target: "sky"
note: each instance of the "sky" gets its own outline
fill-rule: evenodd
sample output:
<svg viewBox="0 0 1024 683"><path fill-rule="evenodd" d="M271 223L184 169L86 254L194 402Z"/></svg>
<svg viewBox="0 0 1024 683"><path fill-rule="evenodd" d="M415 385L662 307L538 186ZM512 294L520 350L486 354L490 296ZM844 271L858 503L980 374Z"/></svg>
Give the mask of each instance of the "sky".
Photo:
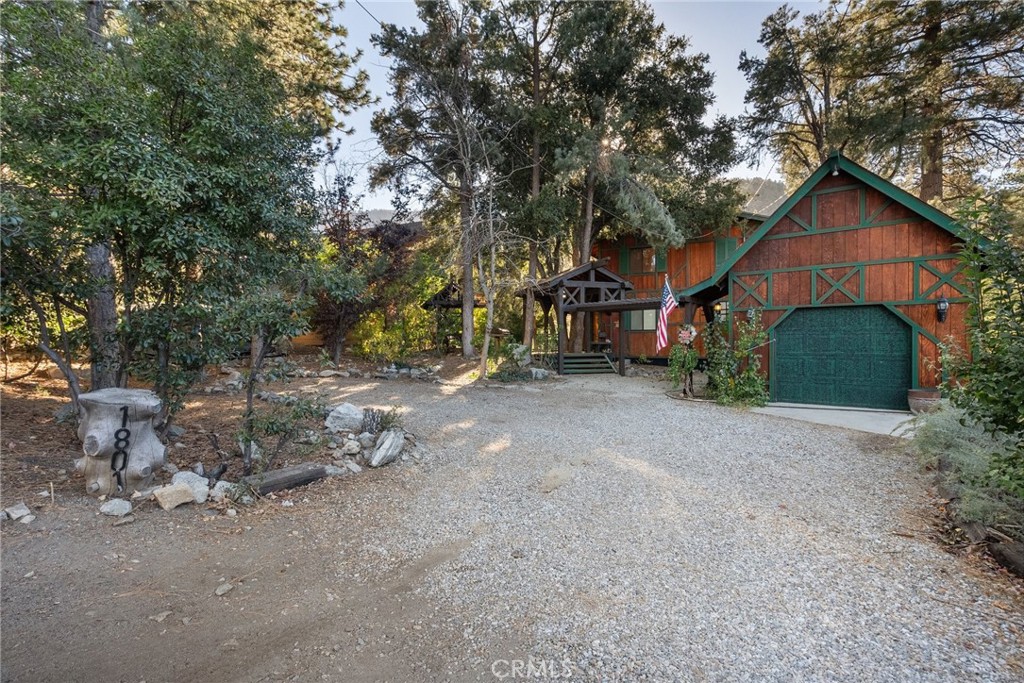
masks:
<svg viewBox="0 0 1024 683"><path fill-rule="evenodd" d="M740 51L746 50L750 54L764 54L757 41L762 20L784 3L771 0L736 2L692 2L677 0L658 0L650 3L657 18L671 34L689 37L691 51L706 53L710 57L709 68L715 75L714 91L716 99L713 113L736 117L743 112L746 81L738 69ZM377 21L407 26L417 25L416 8L411 0L362 1L362 7L354 0L346 0L344 7L337 16L338 22L348 29L347 51L363 50L358 66L368 72L370 92L381 99L379 103L353 113L344 123L355 131L342 141L339 159L348 171L356 175L359 190L365 192L364 205L367 209L389 209L390 197L386 192L370 192L366 187L366 168L380 156L380 150L370 129L373 112L388 105L388 63L371 44L371 36L380 29ZM728 175L732 177L764 176L781 179L770 158L756 167L745 162L737 165ZM790 6L804 14L821 8L815 2L789 2Z"/></svg>

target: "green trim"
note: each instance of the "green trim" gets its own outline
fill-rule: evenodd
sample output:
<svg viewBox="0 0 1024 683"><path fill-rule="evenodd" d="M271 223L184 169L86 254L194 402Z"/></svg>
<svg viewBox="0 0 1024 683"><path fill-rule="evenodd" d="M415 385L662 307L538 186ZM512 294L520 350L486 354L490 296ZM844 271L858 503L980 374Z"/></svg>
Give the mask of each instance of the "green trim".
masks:
<svg viewBox="0 0 1024 683"><path fill-rule="evenodd" d="M855 184L850 184L846 185L838 186L830 188L826 188L819 190L815 190L808 193L811 196L828 194L832 193L849 191L861 188L861 185Z"/></svg>
<svg viewBox="0 0 1024 683"><path fill-rule="evenodd" d="M836 152L802 183L800 187L762 224L732 256L718 268L712 277L685 290L681 294L688 295L723 279L736 263L746 255L782 218L787 216L799 201L812 192L813 188L827 175L834 171L843 171L921 216L964 242L970 242L973 236L970 232L955 222L951 217L901 189Z"/></svg>
<svg viewBox="0 0 1024 683"><path fill-rule="evenodd" d="M795 233L788 233L786 234L801 235L811 232L815 232L815 230L812 226L801 219L801 218L794 214L787 214L786 216L804 230L803 234L799 232ZM812 222L813 224L815 211L814 201L812 197Z"/></svg>
<svg viewBox="0 0 1024 683"><path fill-rule="evenodd" d="M926 262L915 262L914 281L914 295L915 299L926 300L945 285L948 285L962 295L967 296L970 294L969 290L954 281L953 278L964 271L964 264L962 263L958 266L947 273L943 273L932 267ZM920 292L920 273L921 269L926 270L937 278L936 282L924 292Z"/></svg>
<svg viewBox="0 0 1024 683"><path fill-rule="evenodd" d="M955 260L959 258L956 254L943 254L934 256L906 257L853 262L848 262L829 264L822 264L799 266L793 266L773 269L769 272L781 273L786 272L796 272L818 268L835 268L903 263L917 263L941 260ZM765 271L760 270L756 271L738 271L731 275L758 275Z"/></svg>
<svg viewBox="0 0 1024 683"><path fill-rule="evenodd" d="M914 224L926 222L923 218L896 219L875 223L841 226L810 231L810 234L825 234L856 230L864 228L878 227L882 227L894 225ZM792 238L797 237L805 237L809 233L801 232L793 232L774 235L765 236L763 240L775 240Z"/></svg>
<svg viewBox="0 0 1024 683"><path fill-rule="evenodd" d="M840 278L836 280L823 271L827 269L834 269L834 266L820 266L811 268L811 288L812 306L821 306L833 293L838 292L848 297L852 303L864 303L864 268L860 266L852 266L848 272ZM845 283L854 275L858 275L859 293L855 295L844 287ZM816 295L817 289L817 278L823 279L830 288L820 297Z"/></svg>
<svg viewBox="0 0 1024 683"><path fill-rule="evenodd" d="M750 274L759 276L754 283L749 285L741 280L735 274L731 280L743 290L739 299L744 299L749 296L761 304L761 307L768 307L771 299L771 284L769 280L769 274L766 272ZM766 293L766 297L761 297L756 290L763 283L767 283ZM734 306L741 307L738 301L730 298L730 311Z"/></svg>
<svg viewBox="0 0 1024 683"><path fill-rule="evenodd" d="M619 249L619 275L629 275L629 247L624 244L622 244Z"/></svg>
<svg viewBox="0 0 1024 683"><path fill-rule="evenodd" d="M892 198L887 198L873 213L863 221L868 225L882 225L886 224L885 222L876 224L875 219L879 216L890 206L895 202ZM866 202L866 191L865 194L864 192Z"/></svg>

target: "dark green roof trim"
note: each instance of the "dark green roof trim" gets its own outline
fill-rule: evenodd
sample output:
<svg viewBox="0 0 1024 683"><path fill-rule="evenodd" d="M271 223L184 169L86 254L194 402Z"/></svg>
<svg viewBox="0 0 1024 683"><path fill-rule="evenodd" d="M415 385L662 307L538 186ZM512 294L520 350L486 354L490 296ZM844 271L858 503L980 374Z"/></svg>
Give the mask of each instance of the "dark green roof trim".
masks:
<svg viewBox="0 0 1024 683"><path fill-rule="evenodd" d="M680 292L679 296L692 296L722 280L741 258L806 196L827 175L836 170L843 171L904 206L965 242L970 241L972 235L951 217L845 157L836 151L813 173L801 185L723 264L717 268L713 276Z"/></svg>

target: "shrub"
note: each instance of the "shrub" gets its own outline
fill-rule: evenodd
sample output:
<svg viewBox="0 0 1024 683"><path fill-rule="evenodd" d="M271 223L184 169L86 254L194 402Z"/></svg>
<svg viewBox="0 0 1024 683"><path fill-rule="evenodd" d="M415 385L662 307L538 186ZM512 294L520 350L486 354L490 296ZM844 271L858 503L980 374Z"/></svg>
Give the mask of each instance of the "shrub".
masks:
<svg viewBox="0 0 1024 683"><path fill-rule="evenodd" d="M1010 492L991 476L993 464L1014 451L1014 443L1003 434L986 429L962 410L953 406L946 406L938 411L916 417L912 448L923 465L941 470L942 481L956 499L957 516L965 521L977 522L1000 529L1009 535L1024 539L1024 500Z"/></svg>
<svg viewBox="0 0 1024 683"><path fill-rule="evenodd" d="M733 343L729 343L727 323L709 325L706 343L708 363L708 394L722 405L764 406L769 400L767 383L760 371L760 358L756 350L768 340L768 334L762 325L759 311L753 310L746 320L737 319L735 326L735 339Z"/></svg>

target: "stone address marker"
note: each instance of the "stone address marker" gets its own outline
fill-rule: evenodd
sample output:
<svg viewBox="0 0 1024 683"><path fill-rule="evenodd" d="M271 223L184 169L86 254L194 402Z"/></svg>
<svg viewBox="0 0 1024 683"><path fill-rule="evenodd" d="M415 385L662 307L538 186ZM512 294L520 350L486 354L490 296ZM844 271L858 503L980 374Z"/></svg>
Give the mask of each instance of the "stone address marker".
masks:
<svg viewBox="0 0 1024 683"><path fill-rule="evenodd" d="M133 491L145 488L151 484L157 470L164 464L165 448L154 431L153 422L161 407L160 399L152 392L147 390L108 388L80 395L81 419L78 431L85 455L75 461L76 470L85 474L87 493L94 496L129 496Z"/></svg>

